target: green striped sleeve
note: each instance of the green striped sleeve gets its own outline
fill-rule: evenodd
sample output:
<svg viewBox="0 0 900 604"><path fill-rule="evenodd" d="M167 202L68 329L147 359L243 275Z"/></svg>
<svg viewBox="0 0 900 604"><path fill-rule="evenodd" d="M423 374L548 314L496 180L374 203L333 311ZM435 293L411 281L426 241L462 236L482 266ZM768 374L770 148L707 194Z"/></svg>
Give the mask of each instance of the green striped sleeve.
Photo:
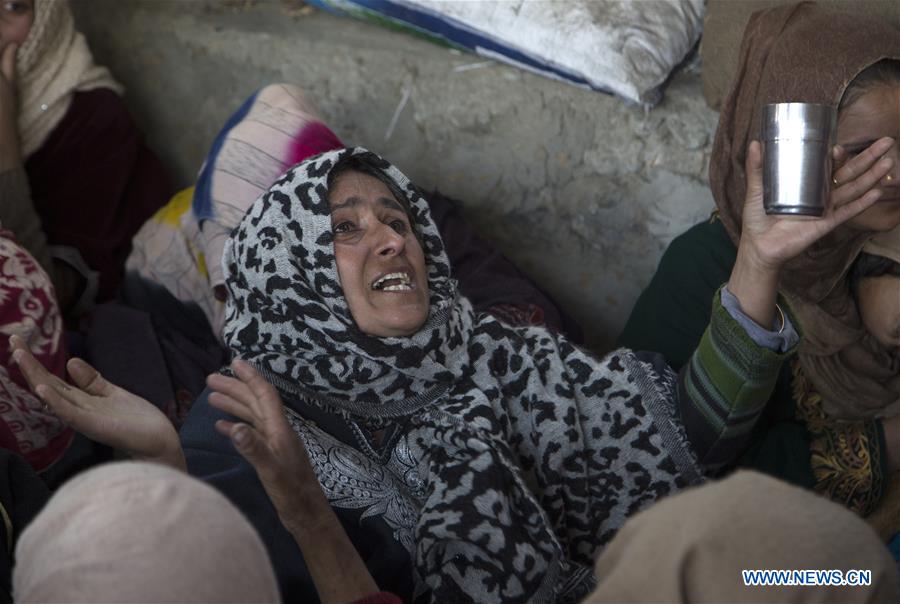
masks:
<svg viewBox="0 0 900 604"><path fill-rule="evenodd" d="M714 294L710 322L690 360L680 371L678 389L679 409L687 435L700 461L709 472L713 473L734 461L746 445L757 420L763 411L773 391L783 362L795 349L780 353L757 345L740 325L721 304L721 289ZM778 300L782 308L786 308L785 301Z"/></svg>

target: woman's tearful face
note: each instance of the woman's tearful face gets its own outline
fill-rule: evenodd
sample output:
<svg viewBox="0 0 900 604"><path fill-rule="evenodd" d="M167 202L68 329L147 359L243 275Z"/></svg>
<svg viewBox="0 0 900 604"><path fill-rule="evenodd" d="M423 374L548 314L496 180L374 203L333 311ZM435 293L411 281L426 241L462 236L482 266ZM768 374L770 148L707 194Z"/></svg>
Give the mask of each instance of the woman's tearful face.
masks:
<svg viewBox="0 0 900 604"><path fill-rule="evenodd" d="M384 337L412 335L419 330L427 318L429 309L429 294L424 254L404 208L385 184L375 177L355 171L347 171L336 178L329 192L335 258L342 287L349 309L359 329L367 334Z"/></svg>

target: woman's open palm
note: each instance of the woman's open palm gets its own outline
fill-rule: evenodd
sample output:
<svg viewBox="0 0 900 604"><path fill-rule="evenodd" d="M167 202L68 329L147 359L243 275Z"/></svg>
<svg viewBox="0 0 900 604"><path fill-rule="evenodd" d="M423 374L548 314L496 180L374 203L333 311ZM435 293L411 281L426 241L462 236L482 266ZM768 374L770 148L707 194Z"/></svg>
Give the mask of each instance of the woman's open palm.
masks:
<svg viewBox="0 0 900 604"><path fill-rule="evenodd" d="M75 429L93 440L124 451L134 457L185 467L177 434L169 419L152 403L109 382L92 366L77 357L67 362L67 371L74 385L68 384L48 371L31 353L24 341L15 335L10 340L14 360L32 389L57 416Z"/></svg>

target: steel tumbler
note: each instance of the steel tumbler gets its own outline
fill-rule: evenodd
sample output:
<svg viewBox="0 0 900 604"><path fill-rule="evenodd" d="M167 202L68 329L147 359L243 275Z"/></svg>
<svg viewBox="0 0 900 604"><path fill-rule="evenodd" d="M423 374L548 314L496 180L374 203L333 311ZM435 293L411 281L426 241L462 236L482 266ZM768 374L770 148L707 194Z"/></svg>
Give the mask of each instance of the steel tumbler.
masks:
<svg viewBox="0 0 900 604"><path fill-rule="evenodd" d="M808 103L779 103L765 105L762 114L762 123L764 206L767 214L782 214L802 216L823 216L830 190L832 162L831 149L834 144L837 111L833 106Z"/></svg>

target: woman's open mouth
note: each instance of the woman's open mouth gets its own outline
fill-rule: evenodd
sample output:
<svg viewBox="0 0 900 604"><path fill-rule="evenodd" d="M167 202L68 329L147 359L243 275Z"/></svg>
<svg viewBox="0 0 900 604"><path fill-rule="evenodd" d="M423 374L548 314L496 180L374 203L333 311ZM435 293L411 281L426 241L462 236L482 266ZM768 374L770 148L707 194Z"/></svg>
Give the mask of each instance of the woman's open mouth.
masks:
<svg viewBox="0 0 900 604"><path fill-rule="evenodd" d="M414 289L414 284L407 272L392 272L380 277L371 284L371 290L390 292L410 291Z"/></svg>

